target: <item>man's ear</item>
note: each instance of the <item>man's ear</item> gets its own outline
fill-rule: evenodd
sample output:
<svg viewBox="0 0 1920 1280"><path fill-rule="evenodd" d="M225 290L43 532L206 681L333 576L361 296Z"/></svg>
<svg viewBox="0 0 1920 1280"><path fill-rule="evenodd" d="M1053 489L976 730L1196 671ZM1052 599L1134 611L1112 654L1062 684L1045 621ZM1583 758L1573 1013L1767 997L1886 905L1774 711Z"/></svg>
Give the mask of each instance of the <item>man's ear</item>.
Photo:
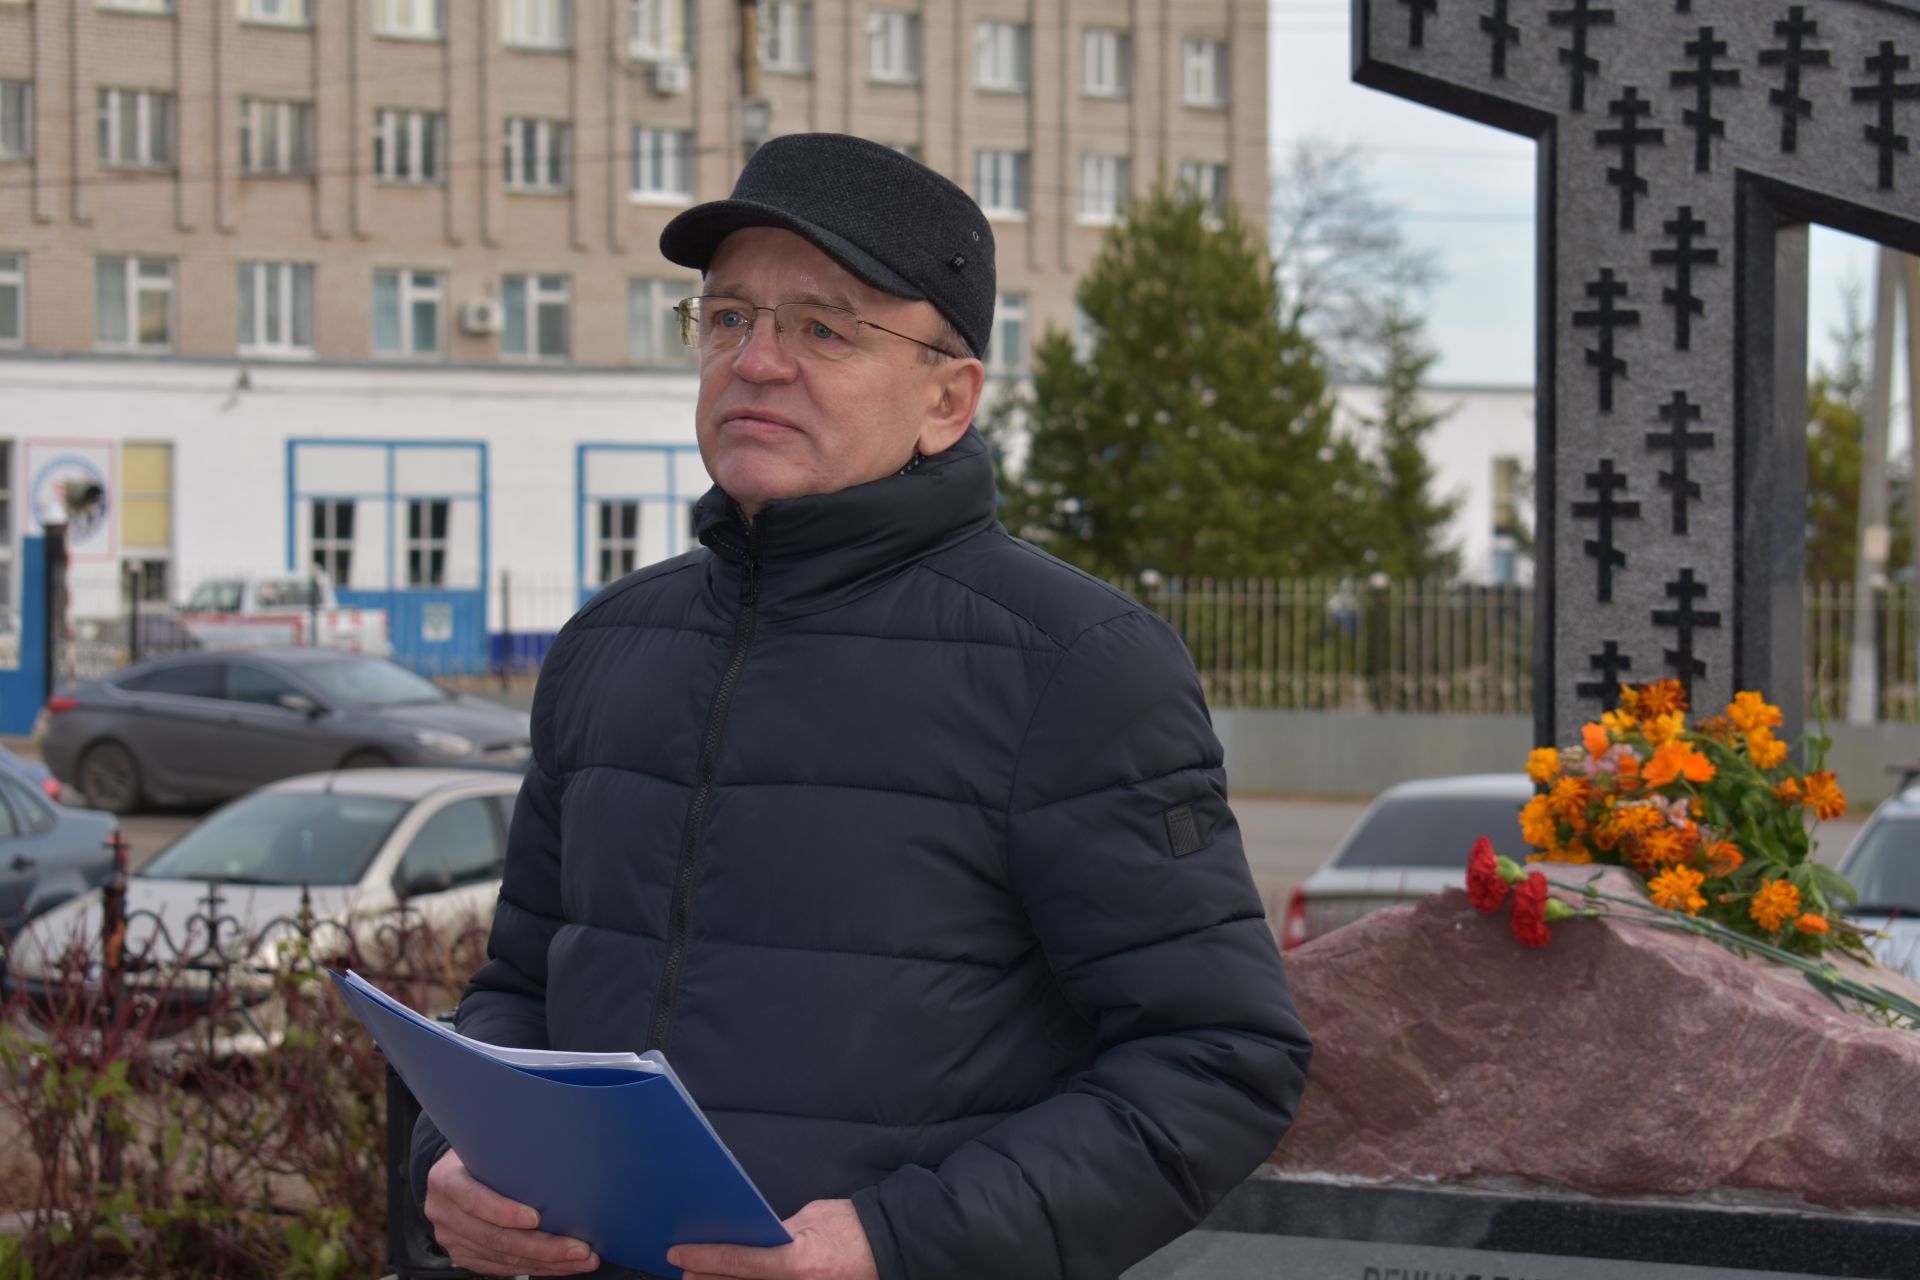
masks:
<svg viewBox="0 0 1920 1280"><path fill-rule="evenodd" d="M934 368L930 389L931 402L916 442L917 451L924 457L942 453L959 440L973 420L983 393L985 375L983 363L976 358L946 360Z"/></svg>

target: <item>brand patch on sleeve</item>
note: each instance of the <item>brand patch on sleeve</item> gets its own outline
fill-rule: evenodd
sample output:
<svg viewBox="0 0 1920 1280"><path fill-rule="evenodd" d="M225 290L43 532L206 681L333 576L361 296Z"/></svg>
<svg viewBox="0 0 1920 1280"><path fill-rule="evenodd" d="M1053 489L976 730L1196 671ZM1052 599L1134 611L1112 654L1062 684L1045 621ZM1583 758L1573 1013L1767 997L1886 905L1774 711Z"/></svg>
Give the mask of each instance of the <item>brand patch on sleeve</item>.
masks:
<svg viewBox="0 0 1920 1280"><path fill-rule="evenodd" d="M1199 850L1203 844L1192 806L1188 804L1182 804L1166 811L1164 815L1172 852L1175 857L1181 857Z"/></svg>

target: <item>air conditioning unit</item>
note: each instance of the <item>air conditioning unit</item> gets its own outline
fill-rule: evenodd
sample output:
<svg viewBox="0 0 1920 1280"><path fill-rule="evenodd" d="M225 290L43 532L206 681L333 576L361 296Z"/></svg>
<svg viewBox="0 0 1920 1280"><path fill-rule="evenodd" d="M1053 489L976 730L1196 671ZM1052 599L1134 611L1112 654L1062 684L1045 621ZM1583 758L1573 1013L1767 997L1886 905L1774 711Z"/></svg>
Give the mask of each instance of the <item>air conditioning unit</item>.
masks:
<svg viewBox="0 0 1920 1280"><path fill-rule="evenodd" d="M463 331L472 335L498 334L503 330L504 318L502 305L497 299L485 298L465 303L461 309L460 320Z"/></svg>
<svg viewBox="0 0 1920 1280"><path fill-rule="evenodd" d="M682 61L662 61L654 64L652 71L652 84L656 93L665 96L683 94L690 88L690 69L687 63Z"/></svg>

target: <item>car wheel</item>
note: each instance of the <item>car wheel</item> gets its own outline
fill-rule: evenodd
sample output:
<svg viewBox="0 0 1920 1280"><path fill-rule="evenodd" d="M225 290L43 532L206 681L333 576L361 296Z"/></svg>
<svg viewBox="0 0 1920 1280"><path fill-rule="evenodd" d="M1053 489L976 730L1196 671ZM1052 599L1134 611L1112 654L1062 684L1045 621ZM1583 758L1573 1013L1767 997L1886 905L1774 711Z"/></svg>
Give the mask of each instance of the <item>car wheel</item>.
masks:
<svg viewBox="0 0 1920 1280"><path fill-rule="evenodd" d="M394 767L394 761L384 753L374 750L359 750L351 753L341 762L340 768L345 769L378 768Z"/></svg>
<svg viewBox="0 0 1920 1280"><path fill-rule="evenodd" d="M82 756L77 769L77 780L88 805L118 814L132 813L138 808L141 798L140 768L129 750L117 742L103 741L88 748Z"/></svg>

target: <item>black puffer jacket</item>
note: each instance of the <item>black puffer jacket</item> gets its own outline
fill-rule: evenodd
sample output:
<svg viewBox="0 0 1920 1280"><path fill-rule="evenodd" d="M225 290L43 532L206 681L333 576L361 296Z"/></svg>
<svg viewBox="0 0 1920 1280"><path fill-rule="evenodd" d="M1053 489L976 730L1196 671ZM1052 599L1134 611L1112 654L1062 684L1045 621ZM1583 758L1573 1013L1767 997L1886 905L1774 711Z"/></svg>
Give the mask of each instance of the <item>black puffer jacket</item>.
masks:
<svg viewBox="0 0 1920 1280"><path fill-rule="evenodd" d="M490 956L460 1003L459 1030L498 1043L600 1050L662 1048L744 1167L783 1217L815 1198L853 1198L885 1280L1109 1278L1189 1227L1269 1153L1294 1114L1310 1055L1226 800L1220 753L1189 658L1175 633L1128 597L1007 535L995 522L992 465L975 433L910 472L831 495L770 503L749 528L717 490L697 507L702 550L640 571L601 593L564 629L544 667L532 716L535 762L517 804ZM415 1144L415 1192L445 1145L424 1123Z"/></svg>

